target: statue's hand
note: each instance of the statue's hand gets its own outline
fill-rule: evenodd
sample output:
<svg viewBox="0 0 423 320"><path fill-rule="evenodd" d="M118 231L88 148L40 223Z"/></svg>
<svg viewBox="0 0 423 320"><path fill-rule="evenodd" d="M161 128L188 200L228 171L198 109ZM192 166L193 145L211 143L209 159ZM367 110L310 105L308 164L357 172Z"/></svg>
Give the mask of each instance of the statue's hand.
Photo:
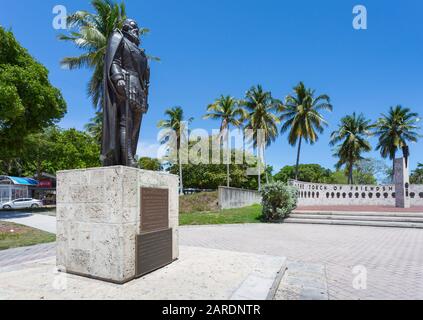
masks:
<svg viewBox="0 0 423 320"><path fill-rule="evenodd" d="M118 93L122 95L123 96L125 96L126 91L125 88L126 84L124 80L119 80L117 83L117 89Z"/></svg>

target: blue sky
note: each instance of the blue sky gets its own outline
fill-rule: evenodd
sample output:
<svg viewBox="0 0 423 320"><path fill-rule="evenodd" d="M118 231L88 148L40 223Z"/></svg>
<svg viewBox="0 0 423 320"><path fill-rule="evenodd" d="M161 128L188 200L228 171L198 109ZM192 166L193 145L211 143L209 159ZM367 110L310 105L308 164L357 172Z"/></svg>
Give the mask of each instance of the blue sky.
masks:
<svg viewBox="0 0 423 320"><path fill-rule="evenodd" d="M155 150L157 130L156 126L166 108L178 105L183 106L187 116L196 118L191 128L218 128L218 123L202 120L206 106L223 93L242 98L247 88L260 83L276 97L284 98L299 81L304 81L306 85L331 96L335 111L326 117L330 124L316 145L303 147L301 163L318 163L331 169L336 161L328 144L330 133L335 129L341 117L354 111L363 113L374 120L392 105L401 104L423 114L423 18L423 2L419 0L355 0L288 1L284 0L200 0L153 0L126 0L128 14L138 20L141 25L150 28L151 32L144 40L143 45L149 53L160 57L162 61L152 63L150 110L143 123L141 154L150 154ZM61 127L81 129L95 113L86 94L86 85L90 74L89 70L71 71L61 69L59 63L62 57L80 53L70 45L56 40L58 32L52 28L52 8L58 4L66 6L69 12L91 8L88 0L51 0L35 1L23 0L9 1L1 0L0 24L13 30L17 38L32 55L49 69L51 82L61 90L68 104L68 113L60 123ZM267 160L276 169L295 162L296 149L287 144L285 135L267 150ZM368 30L354 31L352 8L358 4L366 5L368 12ZM411 168L423 160L423 141L411 146ZM366 155L379 158L378 153L374 152Z"/></svg>

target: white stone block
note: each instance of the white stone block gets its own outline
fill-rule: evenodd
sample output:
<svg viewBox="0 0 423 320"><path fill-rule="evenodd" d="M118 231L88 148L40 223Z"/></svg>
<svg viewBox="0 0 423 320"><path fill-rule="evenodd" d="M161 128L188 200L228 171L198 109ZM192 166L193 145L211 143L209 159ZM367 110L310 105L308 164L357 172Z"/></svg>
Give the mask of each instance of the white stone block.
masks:
<svg viewBox="0 0 423 320"><path fill-rule="evenodd" d="M136 238L140 233L141 217L140 204L141 188L160 188L169 190L169 228L173 229L173 234L172 256L174 260L179 257L178 242L179 199L178 190L178 177L170 174L147 171L120 166L112 167L65 171L58 172L57 177L57 265L68 272L119 283L124 283L136 277Z"/></svg>

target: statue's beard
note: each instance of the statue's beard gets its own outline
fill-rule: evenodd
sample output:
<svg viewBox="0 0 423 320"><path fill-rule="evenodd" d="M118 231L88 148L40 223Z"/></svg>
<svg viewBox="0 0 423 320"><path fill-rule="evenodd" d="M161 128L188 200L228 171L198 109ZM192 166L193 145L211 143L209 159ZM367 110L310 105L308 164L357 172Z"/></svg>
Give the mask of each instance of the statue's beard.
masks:
<svg viewBox="0 0 423 320"><path fill-rule="evenodd" d="M139 36L129 31L125 31L123 32L126 37L132 42L136 44L138 46L140 43Z"/></svg>

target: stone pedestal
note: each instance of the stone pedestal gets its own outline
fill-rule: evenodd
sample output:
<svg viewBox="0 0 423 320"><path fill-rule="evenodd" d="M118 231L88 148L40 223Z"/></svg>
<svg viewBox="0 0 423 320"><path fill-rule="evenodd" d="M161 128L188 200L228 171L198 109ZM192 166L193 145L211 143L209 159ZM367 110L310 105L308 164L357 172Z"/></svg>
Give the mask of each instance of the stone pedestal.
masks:
<svg viewBox="0 0 423 320"><path fill-rule="evenodd" d="M408 165L406 162L405 158L395 159L395 173L394 177L395 185L395 199L397 208L410 208L411 204L410 197L410 192L409 187L410 189L409 174Z"/></svg>
<svg viewBox="0 0 423 320"><path fill-rule="evenodd" d="M57 266L62 271L118 283L124 283L178 259L178 216L179 212L178 177L168 174L142 170L120 166L80 170L62 171L57 173Z"/></svg>

